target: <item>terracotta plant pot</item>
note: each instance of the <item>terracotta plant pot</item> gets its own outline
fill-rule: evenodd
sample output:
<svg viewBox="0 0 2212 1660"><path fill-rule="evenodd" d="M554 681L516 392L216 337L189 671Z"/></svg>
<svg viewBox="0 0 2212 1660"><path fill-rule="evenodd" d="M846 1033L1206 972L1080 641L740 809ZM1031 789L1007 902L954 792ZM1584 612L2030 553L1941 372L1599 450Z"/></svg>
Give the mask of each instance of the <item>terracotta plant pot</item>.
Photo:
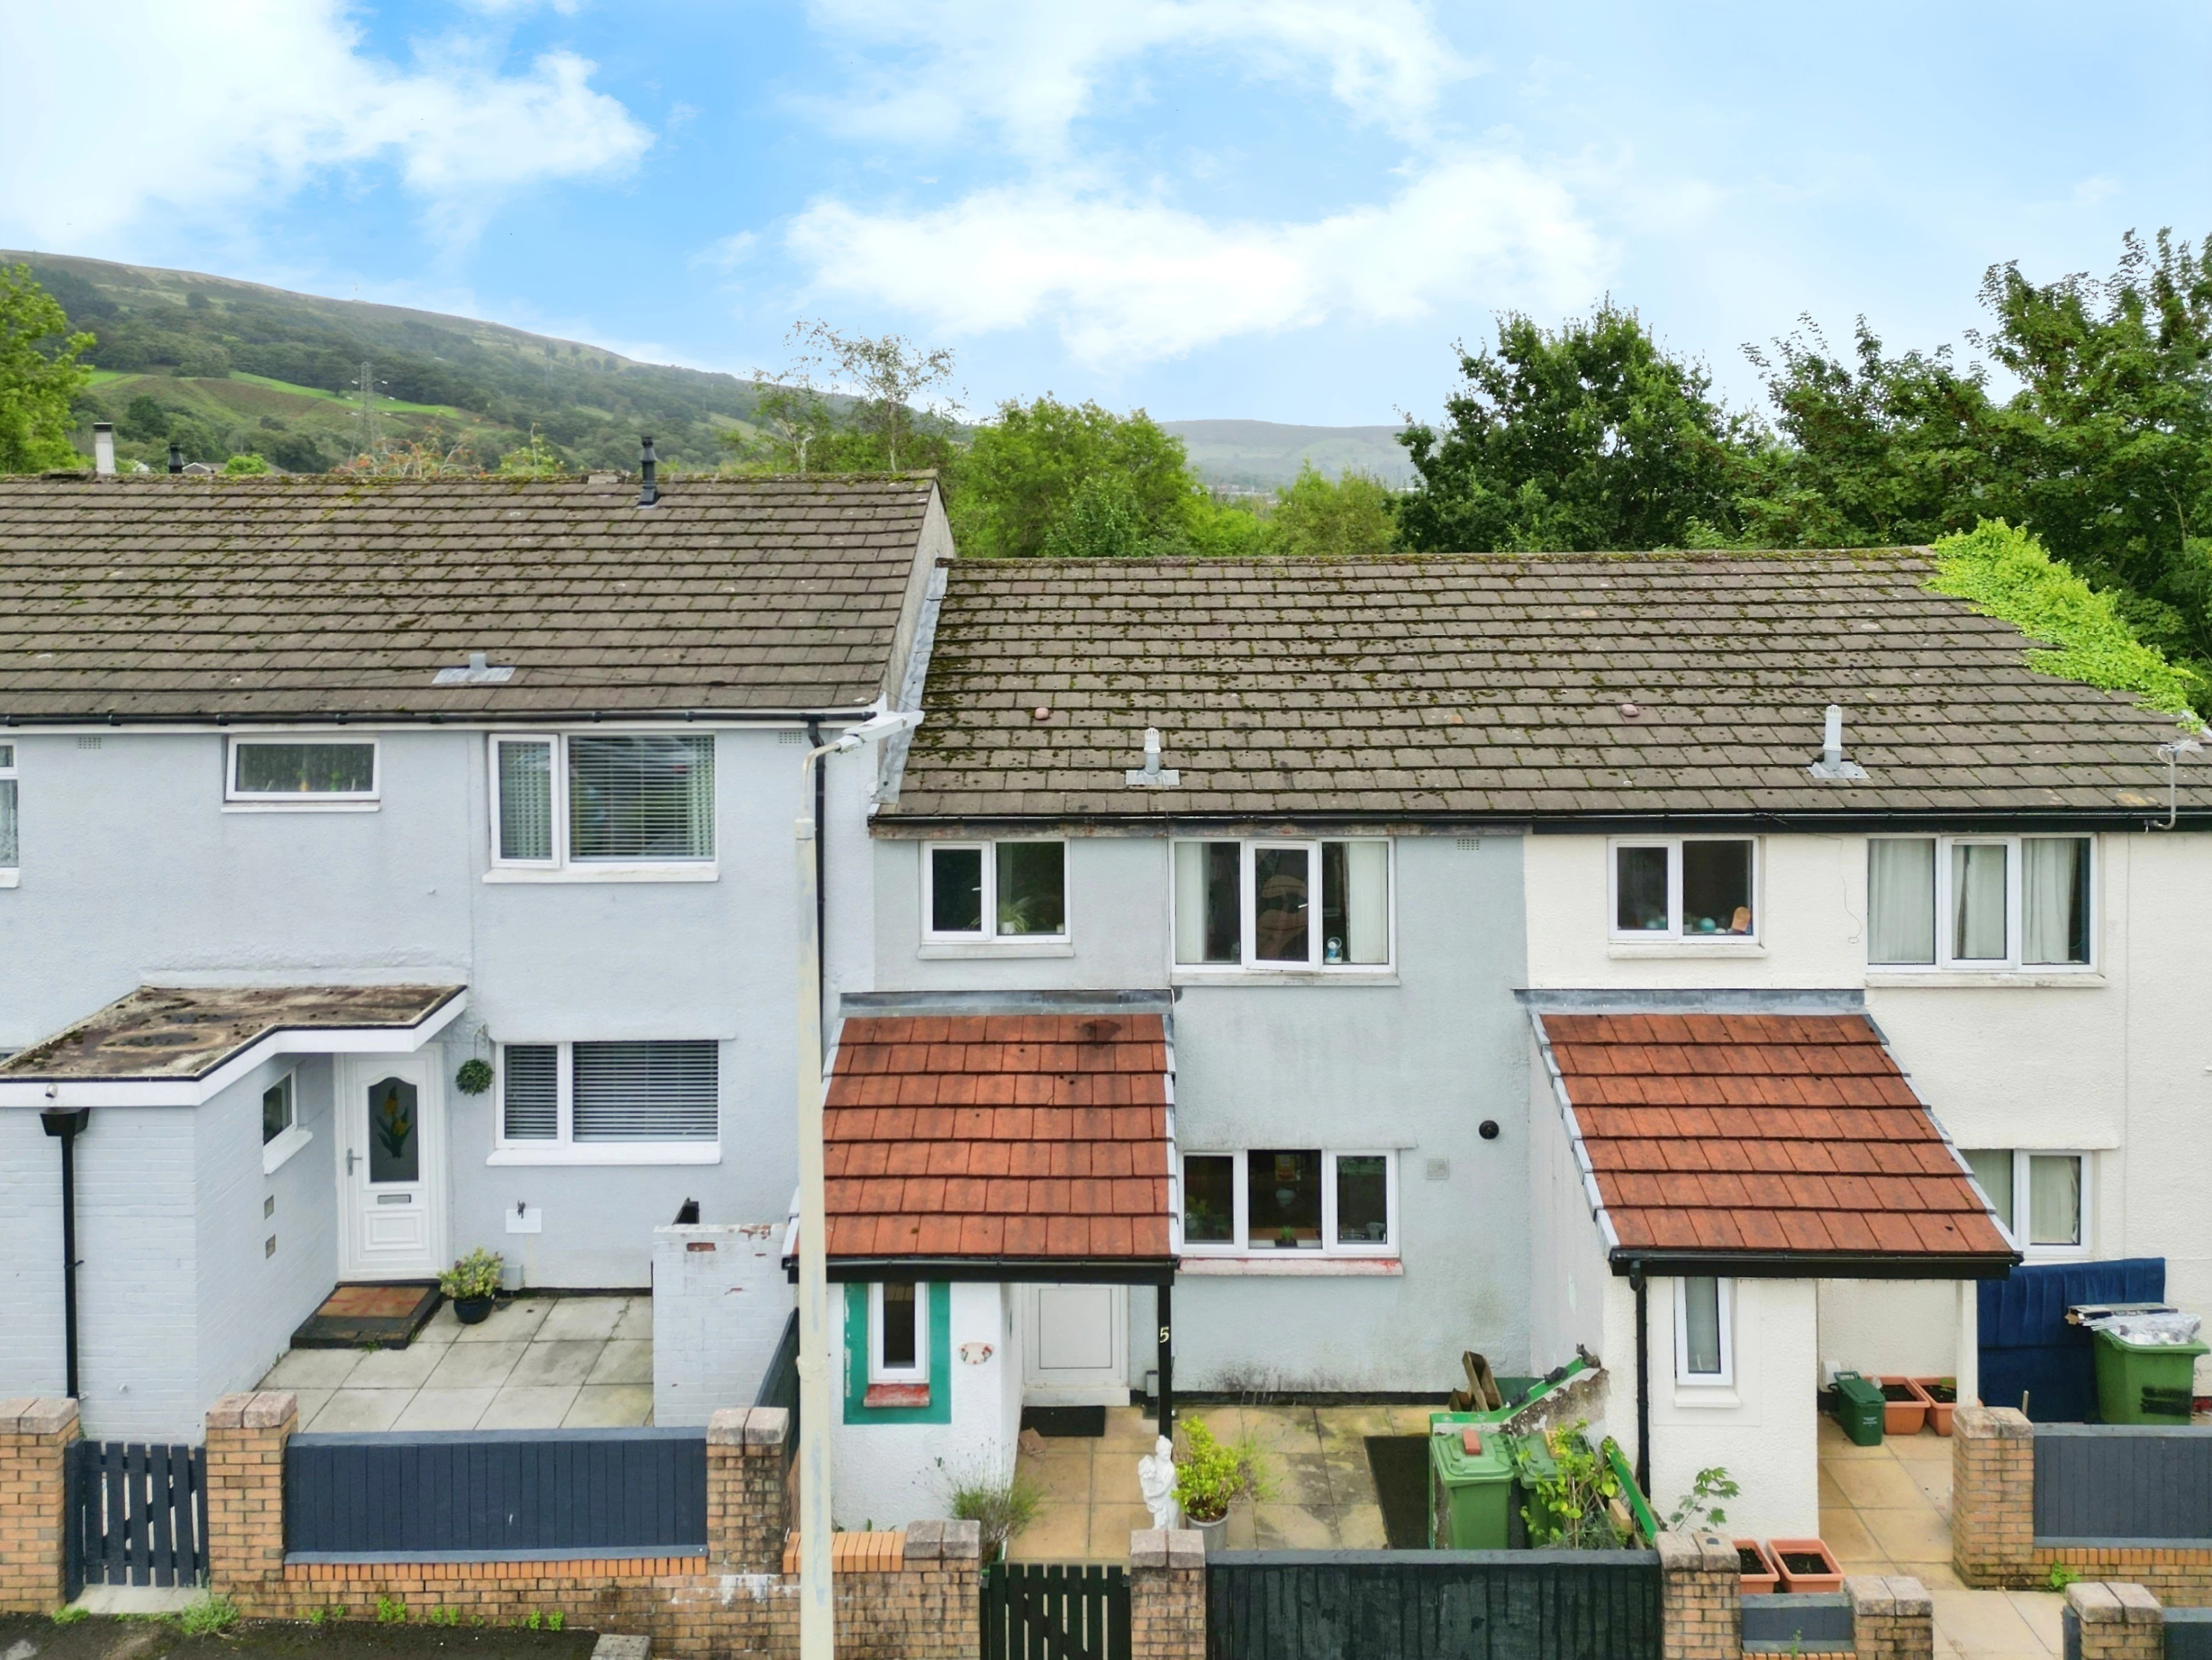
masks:
<svg viewBox="0 0 2212 1660"><path fill-rule="evenodd" d="M1765 1548L1767 1558L1777 1568L1782 1590L1792 1593L1839 1592L1843 1584L1843 1570L1828 1548L1818 1537L1767 1540Z"/></svg>
<svg viewBox="0 0 2212 1660"><path fill-rule="evenodd" d="M1910 1380L1929 1397L1929 1424L1938 1436L1948 1437L1952 1434L1953 1416L1956 1408L1955 1380L1951 1378L1920 1377Z"/></svg>
<svg viewBox="0 0 2212 1660"><path fill-rule="evenodd" d="M1877 1379L1885 1395L1884 1428L1886 1437L1908 1436L1918 1433L1923 1426L1931 1402L1917 1383L1908 1377L1886 1375Z"/></svg>
<svg viewBox="0 0 2212 1660"><path fill-rule="evenodd" d="M1738 1538L1732 1541L1739 1554L1741 1571L1741 1592L1745 1595L1769 1594L1776 1590L1778 1580L1777 1569L1762 1546L1755 1539Z"/></svg>

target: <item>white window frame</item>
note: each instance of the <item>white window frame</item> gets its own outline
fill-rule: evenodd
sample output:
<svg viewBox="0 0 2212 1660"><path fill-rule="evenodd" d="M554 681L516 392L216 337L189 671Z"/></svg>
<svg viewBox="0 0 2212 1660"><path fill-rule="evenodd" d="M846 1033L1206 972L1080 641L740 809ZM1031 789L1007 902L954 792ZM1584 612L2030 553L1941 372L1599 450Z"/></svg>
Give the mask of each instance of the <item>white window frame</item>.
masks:
<svg viewBox="0 0 2212 1660"><path fill-rule="evenodd" d="M599 1041L518 1037L500 1040L495 1046L494 1081L490 1097L494 1146L486 1162L493 1166L718 1164L722 1162L721 1134L726 1116L718 1108L716 1139L675 1141L576 1141L574 1138L574 1041ZM556 1051L556 1133L554 1138L507 1138L504 1107L507 1051L511 1047L554 1047ZM712 1041L670 1037L651 1041ZM717 1064L718 1089L725 1071Z"/></svg>
<svg viewBox="0 0 2212 1660"><path fill-rule="evenodd" d="M1674 1282L1675 1383L1679 1387L1705 1389L1731 1389L1735 1387L1733 1310L1736 1284L1733 1278L1723 1276L1678 1276ZM1686 1291L1689 1277L1715 1277L1717 1281L1717 1332L1721 1368L1717 1373L1692 1372L1688 1364Z"/></svg>
<svg viewBox="0 0 2212 1660"><path fill-rule="evenodd" d="M710 805L714 854L702 859L638 860L575 860L570 856L567 748L568 732L535 730L489 733L487 751L488 849L490 866L483 879L488 883L549 881L599 882L635 880L679 881L717 881L722 840L719 813L720 757L717 745L716 800ZM550 745L551 857L544 859L510 858L501 853L500 745L522 743ZM594 727L586 736L646 735L665 729L626 726Z"/></svg>
<svg viewBox="0 0 2212 1660"><path fill-rule="evenodd" d="M1272 1244L1255 1247L1250 1243L1249 1191L1250 1153L1279 1149L1258 1147L1231 1149L1198 1147L1180 1150L1174 1194L1176 1230L1182 1236L1187 1191L1183 1166L1193 1157L1228 1158L1231 1163L1234 1191L1232 1241L1194 1243L1184 1237L1180 1251L1185 1256L1248 1257L1279 1262L1333 1258L1395 1259L1400 1256L1402 1224L1398 1157L1395 1149L1357 1146L1303 1148L1285 1144L1279 1151L1318 1151L1322 1159L1322 1240L1319 1248L1287 1251ZM1386 1181L1386 1238L1381 1242L1345 1243L1338 1242L1337 1161L1341 1158L1379 1157L1383 1158Z"/></svg>
<svg viewBox="0 0 2212 1660"><path fill-rule="evenodd" d="M869 1283L868 1322L868 1381L870 1384L929 1385L933 1381L930 1375L930 1286L918 1282L915 1284L915 1360L911 1367L892 1367L884 1360L884 1282Z"/></svg>
<svg viewBox="0 0 2212 1660"><path fill-rule="evenodd" d="M1389 976L1396 973L1396 920L1398 890L1395 837L1372 836L1329 836L1309 838L1240 838L1224 836L1177 836L1170 842L1169 874L1170 903L1169 948L1170 972L1176 976L1319 974L1354 977ZM1387 873L1386 960L1380 964L1328 964L1325 962L1322 861L1324 842L1380 843L1386 848ZM1234 842L1239 848L1240 963L1191 963L1176 962L1176 848L1182 844L1202 845ZM1306 961L1257 958L1255 952L1257 897L1254 871L1256 854L1262 850L1304 850L1309 858L1310 889Z"/></svg>
<svg viewBox="0 0 2212 1660"><path fill-rule="evenodd" d="M2095 1157L2090 1150L2025 1146L1977 1148L1973 1151L2008 1152L2013 1160L2012 1227L1998 1225L2010 1243L2029 1261L2059 1261L2087 1259L2093 1254ZM2036 1158L2072 1158L2077 1161L2080 1173L2079 1242L2072 1244L2040 1244L2029 1243L2033 1232L2031 1171L2030 1160Z"/></svg>
<svg viewBox="0 0 2212 1660"><path fill-rule="evenodd" d="M4 753L5 760L0 762L0 780L15 784L17 840L16 858L15 861L0 866L0 889L18 886L20 877L22 798L20 780L20 764L16 757L16 745L13 739L0 741L0 753Z"/></svg>
<svg viewBox="0 0 2212 1660"><path fill-rule="evenodd" d="M263 1098L272 1089L282 1089L285 1095L287 1122L277 1135L264 1140L260 1146L263 1174L273 1174L313 1140L313 1134L300 1125L296 1068L287 1072L263 1090Z"/></svg>
<svg viewBox="0 0 2212 1660"><path fill-rule="evenodd" d="M1739 947L1762 944L1765 917L1762 838L1755 835L1718 834L1672 836L1624 836L1609 838L1607 846L1606 920L1609 939L1616 945L1659 944L1695 946ZM1682 878L1684 843L1719 842L1750 843L1750 897L1753 927L1748 933L1686 932L1683 927ZM1624 930L1619 925L1619 852L1635 848L1662 848L1667 852L1668 927L1664 930Z"/></svg>
<svg viewBox="0 0 2212 1660"><path fill-rule="evenodd" d="M1868 961L1868 970L1875 974L1948 973L1952 974L1992 973L2042 975L2094 975L2100 971L2099 943L2103 910L2099 836L2092 831L2034 836L1990 834L1914 834L1903 832L1869 836L1869 841L1932 841L1935 845L1935 959L1933 963L1892 963ZM2027 964L2024 960L2024 843L2032 841L2087 841L2089 844L2089 890L2088 961L2082 963ZM1952 848L1962 845L1998 845L2007 848L2006 955L2000 958L1962 958L1952 955ZM1871 856L1866 906L1872 915Z"/></svg>
<svg viewBox="0 0 2212 1660"><path fill-rule="evenodd" d="M265 730L225 735L223 805L226 811L269 812L374 811L380 806L383 773L380 739L374 735L325 727L298 732ZM237 782L240 751L254 745L367 746L372 751L371 788L364 792L252 792L240 789Z"/></svg>
<svg viewBox="0 0 2212 1660"><path fill-rule="evenodd" d="M1021 946L1069 943L1072 938L1072 915L1067 902L1067 842L1062 836L1007 836L1004 841L1024 843L1053 843L1060 847L1062 866L1063 927L1058 933L1000 933L998 930L997 862L998 841L927 841L921 843L921 902L922 939L930 945L984 944ZM981 928L978 931L939 931L933 927L935 853L977 849L981 853Z"/></svg>

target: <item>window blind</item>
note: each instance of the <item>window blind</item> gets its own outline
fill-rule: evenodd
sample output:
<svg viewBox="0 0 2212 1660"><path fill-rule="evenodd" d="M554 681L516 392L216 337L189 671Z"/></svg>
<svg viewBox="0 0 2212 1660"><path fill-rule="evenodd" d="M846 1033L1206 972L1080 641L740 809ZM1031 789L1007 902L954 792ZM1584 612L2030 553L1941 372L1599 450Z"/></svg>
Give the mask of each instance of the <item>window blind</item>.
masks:
<svg viewBox="0 0 2212 1660"><path fill-rule="evenodd" d="M554 856L550 741L502 741L497 745L498 769L500 857L511 860L550 860Z"/></svg>
<svg viewBox="0 0 2212 1660"><path fill-rule="evenodd" d="M577 1043L574 1047L572 1135L575 1141L637 1141L715 1140L718 1135L718 1044L712 1041Z"/></svg>
<svg viewBox="0 0 2212 1660"><path fill-rule="evenodd" d="M507 1045L504 1050L502 1104L505 1140L553 1140L558 1136L557 1045Z"/></svg>
<svg viewBox="0 0 2212 1660"><path fill-rule="evenodd" d="M576 860L703 860L714 855L713 737L632 734L568 738L570 857Z"/></svg>
<svg viewBox="0 0 2212 1660"><path fill-rule="evenodd" d="M17 780L11 778L0 779L0 868L15 868L18 863L17 802Z"/></svg>

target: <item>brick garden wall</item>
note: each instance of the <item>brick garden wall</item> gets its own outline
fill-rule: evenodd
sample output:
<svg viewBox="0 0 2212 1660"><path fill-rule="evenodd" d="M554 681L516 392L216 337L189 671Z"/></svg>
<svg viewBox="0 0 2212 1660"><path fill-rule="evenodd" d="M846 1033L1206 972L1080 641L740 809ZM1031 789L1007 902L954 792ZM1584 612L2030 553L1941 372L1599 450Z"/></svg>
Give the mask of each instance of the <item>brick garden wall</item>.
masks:
<svg viewBox="0 0 2212 1660"><path fill-rule="evenodd" d="M65 1462L69 1445L79 1438L78 1411L75 1401L17 1398L0 1401L0 1612L48 1612L62 1602Z"/></svg>
<svg viewBox="0 0 2212 1660"><path fill-rule="evenodd" d="M1954 1416L1952 1527L1954 1569L1964 1584L1979 1588L2048 1588L2054 1565L2063 1565L2079 1580L2130 1584L2145 1587L2165 1604L2180 1607L2212 1606L2212 1543L2202 1548L2038 1544L2033 1535L2034 1429L2017 1409L1961 1406Z"/></svg>

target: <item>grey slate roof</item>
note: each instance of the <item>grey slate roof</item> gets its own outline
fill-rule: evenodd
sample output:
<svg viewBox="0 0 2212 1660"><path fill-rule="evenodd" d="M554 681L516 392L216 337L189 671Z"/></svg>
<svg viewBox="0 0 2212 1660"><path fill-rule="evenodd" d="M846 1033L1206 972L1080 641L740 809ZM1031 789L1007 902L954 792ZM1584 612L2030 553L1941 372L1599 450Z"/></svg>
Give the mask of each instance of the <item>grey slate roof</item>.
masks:
<svg viewBox="0 0 2212 1660"><path fill-rule="evenodd" d="M955 562L938 623L925 706L896 804L878 823L936 818L1157 819L1175 815L1722 816L1753 813L2146 814L2166 807L2166 769L2154 751L2175 727L2125 698L2029 671L2020 632L1926 589L1928 555L1909 550L1848 553L1441 556L1351 561ZM1871 776L1850 786L1809 778L1830 702L1844 705L1846 748ZM1146 726L1158 726L1179 788L1130 787ZM2183 761L2183 811L2212 809L2212 761Z"/></svg>
<svg viewBox="0 0 2212 1660"><path fill-rule="evenodd" d="M927 477L675 479L653 510L636 508L637 485L473 479L351 481L334 478L0 479L0 720L72 715L271 717L327 712L495 716L705 708L750 711L859 708L883 691L935 486ZM516 671L507 684L433 687L436 670L464 664L473 650Z"/></svg>

